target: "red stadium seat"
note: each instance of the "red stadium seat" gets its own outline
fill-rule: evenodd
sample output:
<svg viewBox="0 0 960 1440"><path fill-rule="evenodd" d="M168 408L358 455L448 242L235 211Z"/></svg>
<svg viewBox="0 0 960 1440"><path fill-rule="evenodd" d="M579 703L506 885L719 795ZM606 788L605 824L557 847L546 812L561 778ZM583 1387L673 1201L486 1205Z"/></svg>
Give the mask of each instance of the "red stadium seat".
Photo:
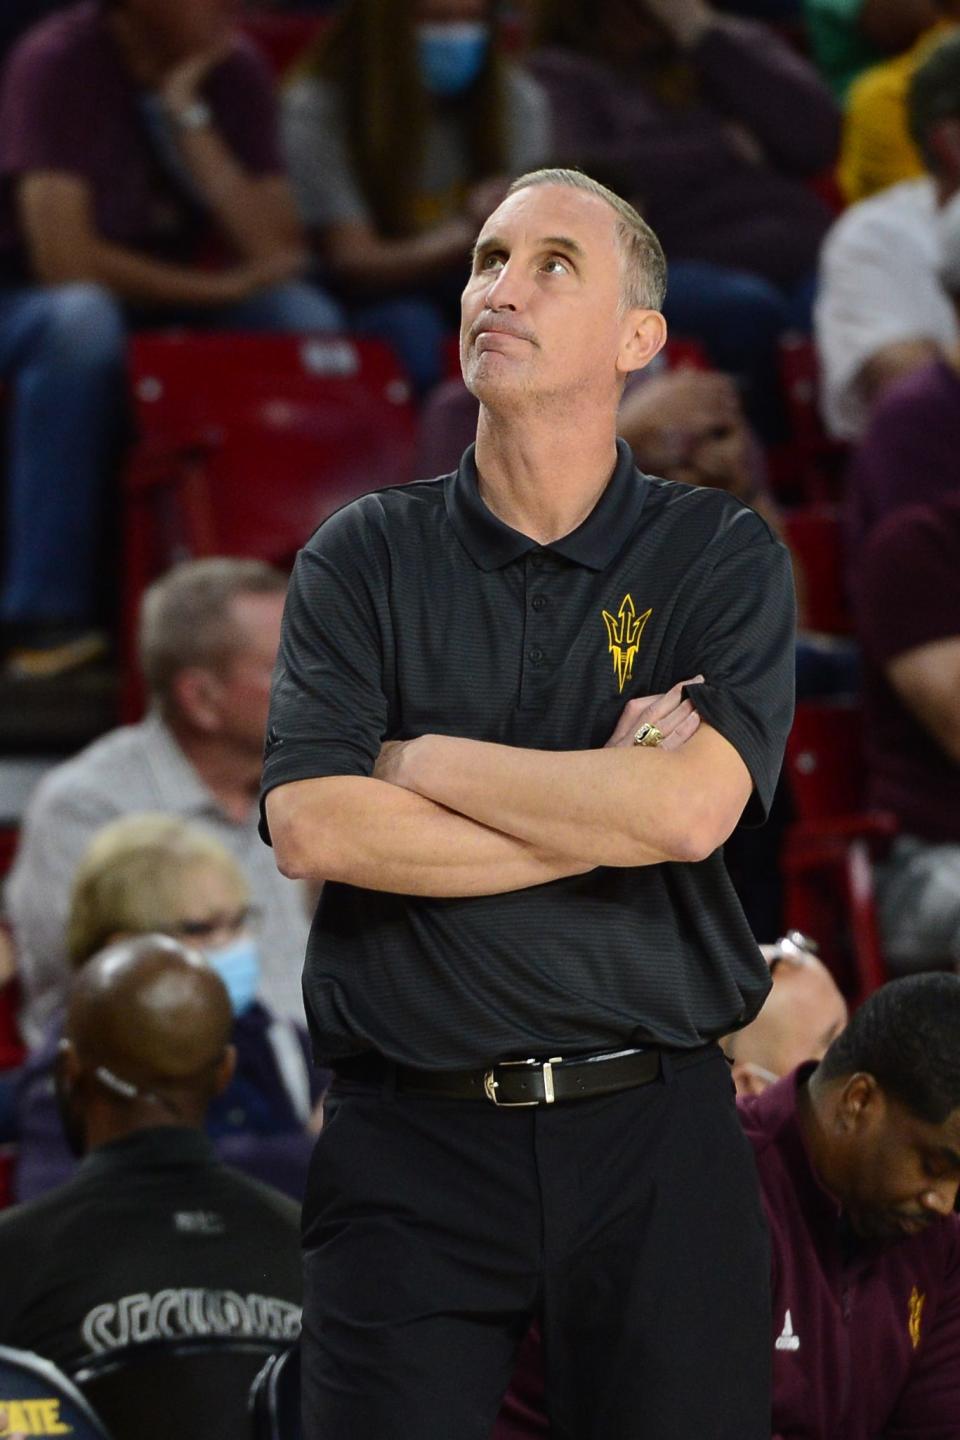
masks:
<svg viewBox="0 0 960 1440"><path fill-rule="evenodd" d="M328 16L306 13L284 13L248 11L241 16L238 23L242 32L256 44L270 64L276 76L281 77L302 57L328 23Z"/></svg>
<svg viewBox="0 0 960 1440"><path fill-rule="evenodd" d="M813 340L808 335L792 332L781 337L779 352L781 387L786 407L789 436L787 443L771 452L771 477L777 493L783 500L832 501L840 495L848 447L830 437L824 426L819 409L819 361Z"/></svg>
<svg viewBox="0 0 960 1440"><path fill-rule="evenodd" d="M787 746L786 767L797 816L787 835L783 854L786 924L818 938L826 961L857 1000L862 1000L887 979L887 973L880 946L872 881L872 861L886 849L897 828L894 816L865 808L861 710L855 704L799 703Z"/></svg>
<svg viewBox="0 0 960 1440"><path fill-rule="evenodd" d="M804 627L828 635L850 635L853 629L846 589L844 563L843 520L840 507L822 502L785 511L783 517L784 535L801 575Z"/></svg>
<svg viewBox="0 0 960 1440"><path fill-rule="evenodd" d="M131 345L131 381L138 434L124 477L124 618L128 660L140 594L151 580L178 560L218 554L248 556L286 565L324 517L361 493L411 479L415 423L409 388L389 348L379 342L349 339L178 333L137 337ZM123 706L125 719L135 713L128 696Z"/></svg>

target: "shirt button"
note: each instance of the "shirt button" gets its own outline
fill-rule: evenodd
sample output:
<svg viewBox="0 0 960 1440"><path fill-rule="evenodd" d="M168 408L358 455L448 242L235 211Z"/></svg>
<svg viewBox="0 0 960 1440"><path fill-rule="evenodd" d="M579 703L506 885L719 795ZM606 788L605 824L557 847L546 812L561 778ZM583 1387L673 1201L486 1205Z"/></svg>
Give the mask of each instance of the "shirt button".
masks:
<svg viewBox="0 0 960 1440"><path fill-rule="evenodd" d="M534 611L543 611L547 606L548 602L546 597L542 595L537 595L532 600L531 604Z"/></svg>
<svg viewBox="0 0 960 1440"><path fill-rule="evenodd" d="M529 652L528 659L534 664L540 664L544 658L544 652L538 647L534 647Z"/></svg>

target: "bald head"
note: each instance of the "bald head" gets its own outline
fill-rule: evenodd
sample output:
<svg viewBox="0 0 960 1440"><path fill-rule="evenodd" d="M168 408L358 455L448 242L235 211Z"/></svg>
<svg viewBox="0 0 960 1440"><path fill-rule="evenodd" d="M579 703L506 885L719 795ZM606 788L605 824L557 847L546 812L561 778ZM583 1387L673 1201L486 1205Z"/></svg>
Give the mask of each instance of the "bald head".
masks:
<svg viewBox="0 0 960 1440"><path fill-rule="evenodd" d="M831 974L821 961L807 951L780 959L773 970L771 990L758 1016L749 1026L729 1037L725 1043L726 1052L733 1062L733 1076L739 1093L756 1093L774 1080L782 1077L807 1060L819 1060L847 1022L846 1004Z"/></svg>
<svg viewBox="0 0 960 1440"><path fill-rule="evenodd" d="M176 941L160 935L145 935L115 943L94 956L76 976L70 996L62 1046L60 1082L72 1105L74 1122L81 1120L88 1146L134 1129L163 1124L201 1126L207 1105L229 1082L233 1066L231 1005L224 983L202 957Z"/></svg>

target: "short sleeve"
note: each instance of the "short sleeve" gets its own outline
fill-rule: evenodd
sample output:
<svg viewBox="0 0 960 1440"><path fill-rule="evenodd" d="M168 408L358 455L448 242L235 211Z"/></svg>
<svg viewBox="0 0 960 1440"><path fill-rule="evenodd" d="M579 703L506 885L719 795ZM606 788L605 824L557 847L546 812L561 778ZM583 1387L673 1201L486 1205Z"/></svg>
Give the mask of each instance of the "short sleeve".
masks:
<svg viewBox="0 0 960 1440"><path fill-rule="evenodd" d="M685 693L702 717L733 745L749 770L755 787L745 813L744 824L761 824L767 817L781 768L785 744L793 718L795 679L795 599L790 555L757 514L742 506L723 540L715 541L721 552L703 580L676 653L680 675L704 674L705 682L688 688Z"/></svg>
<svg viewBox="0 0 960 1440"><path fill-rule="evenodd" d="M29 34L15 48L6 65L0 95L0 174L10 177L41 171L58 171L88 176L93 170L91 139L95 117L94 85L89 84L89 72L67 49L52 48L45 35Z"/></svg>
<svg viewBox="0 0 960 1440"><path fill-rule="evenodd" d="M280 138L279 110L273 78L267 63L253 45L245 41L239 43L226 60L210 75L206 91L215 114L219 131L238 161L252 174L260 176L283 174L285 169Z"/></svg>
<svg viewBox="0 0 960 1440"><path fill-rule="evenodd" d="M385 607L377 602L382 592L383 560L359 502L338 513L324 524L297 558L286 600L279 652L272 685L261 793L261 836L269 840L263 806L266 795L275 787L298 780L336 775L370 776L387 726L388 708L384 688Z"/></svg>
<svg viewBox="0 0 960 1440"><path fill-rule="evenodd" d="M282 130L286 160L300 216L307 227L317 231L329 225L350 222L365 223L370 221L369 209L356 182L348 152L340 104L334 88L318 80L303 80L289 89L283 97Z"/></svg>
<svg viewBox="0 0 960 1440"><path fill-rule="evenodd" d="M946 525L935 507L921 506L898 511L879 523L863 546L855 567L853 593L858 632L866 653L880 666L907 651L941 640L956 638L956 618L960 610L960 579L955 562L956 522ZM936 596L936 604L930 604L930 596Z"/></svg>

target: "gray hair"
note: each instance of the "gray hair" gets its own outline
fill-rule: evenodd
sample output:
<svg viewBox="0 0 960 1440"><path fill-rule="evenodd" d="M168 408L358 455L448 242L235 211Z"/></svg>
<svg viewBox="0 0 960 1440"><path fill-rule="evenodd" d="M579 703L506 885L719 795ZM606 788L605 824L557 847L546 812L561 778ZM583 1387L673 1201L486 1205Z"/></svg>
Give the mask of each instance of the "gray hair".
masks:
<svg viewBox="0 0 960 1440"><path fill-rule="evenodd" d="M170 570L148 588L142 602L139 631L139 660L151 699L162 714L171 715L175 675L189 667L218 668L229 662L244 642L231 611L234 600L245 595L284 595L288 583L282 572L259 560L220 557L185 562Z"/></svg>
<svg viewBox="0 0 960 1440"><path fill-rule="evenodd" d="M623 311L633 308L660 309L666 292L666 260L658 237L633 206L606 186L578 169L553 167L527 173L514 180L507 193L511 195L525 188L542 185L559 185L593 194L609 205L617 216L615 228L621 255L622 285L621 307Z"/></svg>

